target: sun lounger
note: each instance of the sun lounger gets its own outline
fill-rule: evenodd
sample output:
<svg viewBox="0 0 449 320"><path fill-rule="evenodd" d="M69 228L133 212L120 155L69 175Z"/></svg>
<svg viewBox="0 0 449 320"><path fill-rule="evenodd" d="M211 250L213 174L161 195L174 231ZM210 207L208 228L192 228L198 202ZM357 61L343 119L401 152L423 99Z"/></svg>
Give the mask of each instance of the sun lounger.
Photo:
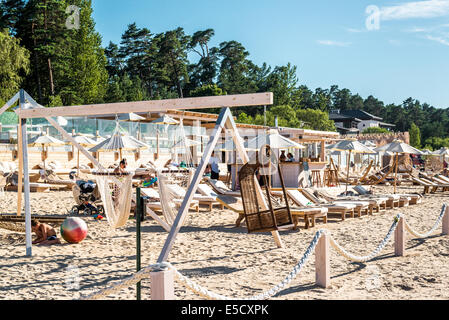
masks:
<svg viewBox="0 0 449 320"><path fill-rule="evenodd" d="M307 198L311 199L315 204L320 205L355 205L354 213L358 213L357 214L360 218L363 210L366 214L372 214L373 207L369 201L355 200L345 200L329 201L326 199L314 193L313 189L304 189L300 190L305 194Z"/></svg>
<svg viewBox="0 0 449 320"><path fill-rule="evenodd" d="M366 201L370 203L369 212L371 216L374 210L379 214L380 210L384 210L387 208L387 204L386 204L389 199L388 197L384 197L374 196L370 197L364 196L359 196L353 197L355 196L334 197L329 194L324 190L316 190L321 196L331 202L334 201Z"/></svg>
<svg viewBox="0 0 449 320"><path fill-rule="evenodd" d="M159 211L159 212L163 211L160 197L158 190L153 188L141 188L141 193L145 196L149 197L151 201L147 202L147 207L148 207L154 211ZM190 209L193 209L199 212L199 202L196 200L192 200L190 204ZM180 207L184 199L180 198L178 199L173 199L173 200L177 207L178 208Z"/></svg>
<svg viewBox="0 0 449 320"><path fill-rule="evenodd" d="M324 205L319 205L315 204L312 200L308 199L303 193L296 189L290 189L286 191L289 198L293 201L298 205L308 208L322 208L327 209L327 214L339 214L344 221L347 213L354 217L354 211L357 205L348 204L334 205L336 204L328 205L330 204Z"/></svg>
<svg viewBox="0 0 449 320"><path fill-rule="evenodd" d="M214 204L217 204L222 205L216 200L216 196L210 195L195 194L193 197L193 200L196 201L201 205L207 205L211 211ZM186 191L181 187L178 185L172 184L168 184L167 188L180 199L184 199L186 195Z"/></svg>
<svg viewBox="0 0 449 320"><path fill-rule="evenodd" d="M241 195L240 191L233 191L228 188L224 183L223 181L211 179L207 179L208 184L212 187L215 192L220 195L224 195L237 196L237 197L241 196Z"/></svg>

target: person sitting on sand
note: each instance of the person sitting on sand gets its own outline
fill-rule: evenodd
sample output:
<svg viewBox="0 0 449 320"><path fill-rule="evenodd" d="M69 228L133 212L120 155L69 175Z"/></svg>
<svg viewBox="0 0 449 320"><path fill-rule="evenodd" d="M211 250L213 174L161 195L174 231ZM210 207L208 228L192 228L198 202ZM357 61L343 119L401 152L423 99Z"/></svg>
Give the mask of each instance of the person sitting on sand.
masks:
<svg viewBox="0 0 449 320"><path fill-rule="evenodd" d="M36 233L37 237L32 243L33 244L46 245L61 244L60 240L58 238L55 229L48 225L49 224L41 223L35 219L33 219L31 223L32 229L32 231Z"/></svg>

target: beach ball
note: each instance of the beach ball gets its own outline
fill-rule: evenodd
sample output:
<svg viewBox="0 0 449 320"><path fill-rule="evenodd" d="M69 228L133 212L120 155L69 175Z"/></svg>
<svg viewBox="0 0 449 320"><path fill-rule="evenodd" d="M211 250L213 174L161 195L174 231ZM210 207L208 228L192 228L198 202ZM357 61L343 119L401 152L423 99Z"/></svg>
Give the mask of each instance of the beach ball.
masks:
<svg viewBox="0 0 449 320"><path fill-rule="evenodd" d="M69 243L79 243L85 239L87 235L87 225L81 218L75 217L70 217L65 219L60 228L60 232L63 239Z"/></svg>

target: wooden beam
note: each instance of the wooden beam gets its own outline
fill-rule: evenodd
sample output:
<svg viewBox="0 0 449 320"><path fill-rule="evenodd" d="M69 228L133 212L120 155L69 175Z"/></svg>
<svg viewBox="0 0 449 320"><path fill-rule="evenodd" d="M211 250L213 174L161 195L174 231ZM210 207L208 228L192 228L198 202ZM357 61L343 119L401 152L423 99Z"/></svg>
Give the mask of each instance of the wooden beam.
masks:
<svg viewBox="0 0 449 320"><path fill-rule="evenodd" d="M17 134L18 156L19 167L18 174L18 188L17 197L18 195L17 204L17 216L21 216L22 207L22 203L23 181L23 155L21 142L22 140L22 119L19 118L19 123L17 127Z"/></svg>
<svg viewBox="0 0 449 320"><path fill-rule="evenodd" d="M85 116L91 116L109 114L117 114L135 112L133 113L146 112L164 112L171 109L183 110L194 109L200 109L222 107L231 107L252 106L269 105L273 104L273 93L269 92L265 93L247 94L235 95L189 98L145 101L118 103L104 104L50 108L23 110L16 110L16 113L23 118L41 118L61 116L70 116L74 117Z"/></svg>
<svg viewBox="0 0 449 320"><path fill-rule="evenodd" d="M25 215L25 222L26 244L26 256L31 258L32 254L32 240L31 219L30 196L30 184L28 162L28 148L26 119L21 118L21 141L17 142L22 144L23 164L24 188ZM24 90L20 90L20 108L22 108L25 103L25 94Z"/></svg>
<svg viewBox="0 0 449 320"><path fill-rule="evenodd" d="M19 91L14 97L9 100L0 110L0 115L2 114L10 108L19 98Z"/></svg>

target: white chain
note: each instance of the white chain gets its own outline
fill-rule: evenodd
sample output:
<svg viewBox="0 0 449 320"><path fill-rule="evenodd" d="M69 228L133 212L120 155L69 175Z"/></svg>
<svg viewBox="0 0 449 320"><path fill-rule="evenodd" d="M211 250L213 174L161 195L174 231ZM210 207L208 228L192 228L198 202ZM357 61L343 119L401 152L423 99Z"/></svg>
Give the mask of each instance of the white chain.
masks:
<svg viewBox="0 0 449 320"><path fill-rule="evenodd" d="M430 231L424 234L419 233L413 230L405 220L405 226L406 230L414 236L418 238L426 238L432 234L438 227L441 222L441 221L445 214L446 210L446 204L444 204L442 208L441 212L433 227L432 227Z"/></svg>
<svg viewBox="0 0 449 320"><path fill-rule="evenodd" d="M366 256L357 256L352 254L348 252L335 241L333 237L329 237L330 239L330 243L335 249L340 254L347 259L357 262L366 262L374 258L386 245L390 239L394 232L402 215L398 214L395 218L393 223L389 231L385 237L381 242L377 248L370 254Z"/></svg>

